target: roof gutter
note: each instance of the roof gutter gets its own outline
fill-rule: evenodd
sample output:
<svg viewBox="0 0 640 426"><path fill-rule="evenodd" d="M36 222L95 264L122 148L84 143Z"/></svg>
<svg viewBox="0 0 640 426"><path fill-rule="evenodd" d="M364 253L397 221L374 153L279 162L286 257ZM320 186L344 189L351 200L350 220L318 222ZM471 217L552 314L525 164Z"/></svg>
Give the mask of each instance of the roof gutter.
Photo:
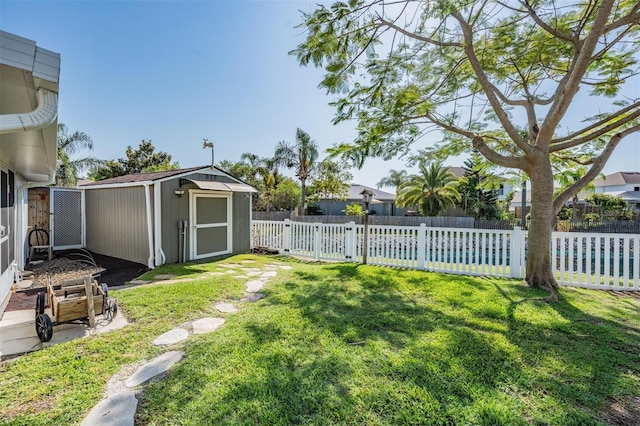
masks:
<svg viewBox="0 0 640 426"><path fill-rule="evenodd" d="M44 128L52 124L56 119L58 112L57 94L49 90L40 87L37 91L38 105L36 109L30 112L25 113L7 114L0 115L0 134L11 133L22 131L36 130Z"/></svg>

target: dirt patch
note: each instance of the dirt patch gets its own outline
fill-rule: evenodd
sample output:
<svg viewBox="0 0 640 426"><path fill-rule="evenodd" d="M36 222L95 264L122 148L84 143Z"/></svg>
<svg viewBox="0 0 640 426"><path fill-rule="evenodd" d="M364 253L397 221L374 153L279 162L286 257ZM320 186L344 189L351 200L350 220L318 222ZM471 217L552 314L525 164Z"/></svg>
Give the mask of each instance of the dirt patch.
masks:
<svg viewBox="0 0 640 426"><path fill-rule="evenodd" d="M602 420L606 421L608 425L623 426L635 426L640 425L640 397L633 397L623 400L615 400L602 414Z"/></svg>

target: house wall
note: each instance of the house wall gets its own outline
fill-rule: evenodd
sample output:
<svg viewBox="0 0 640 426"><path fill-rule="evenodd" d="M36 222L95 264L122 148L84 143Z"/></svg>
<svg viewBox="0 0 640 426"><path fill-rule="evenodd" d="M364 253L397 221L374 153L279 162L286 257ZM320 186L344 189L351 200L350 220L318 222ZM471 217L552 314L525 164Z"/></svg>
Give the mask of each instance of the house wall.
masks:
<svg viewBox="0 0 640 426"><path fill-rule="evenodd" d="M86 200L86 245L88 250L101 254L124 259L144 264L148 263L149 254L146 203L145 198L145 190L143 186L133 186L128 187L101 189L87 189L85 194ZM150 191L151 199L151 206L153 206L153 191Z"/></svg>
<svg viewBox="0 0 640 426"><path fill-rule="evenodd" d="M634 191L634 188L640 186L640 184L627 184L623 185L600 186L595 186L595 192L598 193L606 193L617 192L630 191Z"/></svg>

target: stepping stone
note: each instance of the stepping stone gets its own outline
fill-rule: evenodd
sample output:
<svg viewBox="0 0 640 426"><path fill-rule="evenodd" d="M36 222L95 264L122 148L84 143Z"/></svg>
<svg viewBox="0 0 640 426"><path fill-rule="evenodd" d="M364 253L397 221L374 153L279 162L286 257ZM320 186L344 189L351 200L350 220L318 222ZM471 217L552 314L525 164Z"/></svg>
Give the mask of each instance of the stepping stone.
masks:
<svg viewBox="0 0 640 426"><path fill-rule="evenodd" d="M182 328L177 328L164 333L157 338L152 342L156 346L160 346L171 345L179 342L183 340L187 339L189 334L188 331Z"/></svg>
<svg viewBox="0 0 640 426"><path fill-rule="evenodd" d="M287 270L291 270L292 268L292 266L288 265L280 265L278 266L280 269Z"/></svg>
<svg viewBox="0 0 640 426"><path fill-rule="evenodd" d="M126 283L136 285L148 284L152 282L149 280L132 280Z"/></svg>
<svg viewBox="0 0 640 426"><path fill-rule="evenodd" d="M277 273L276 271L268 271L262 274L261 275L262 278L269 278L274 277L278 274Z"/></svg>
<svg viewBox="0 0 640 426"><path fill-rule="evenodd" d="M258 291L264 286L265 282L261 280L253 280L246 283L246 291L249 292L254 293Z"/></svg>
<svg viewBox="0 0 640 426"><path fill-rule="evenodd" d="M242 302L255 302L265 297L265 294L261 293L247 293L239 300Z"/></svg>
<svg viewBox="0 0 640 426"><path fill-rule="evenodd" d="M222 267L229 268L236 268L241 266L240 264L230 263L221 263L217 265Z"/></svg>
<svg viewBox="0 0 640 426"><path fill-rule="evenodd" d="M110 425L117 426L133 426L138 402L133 391L127 391L112 396L106 399L101 400L89 413L82 422L80 426L90 426L97 425L106 426Z"/></svg>
<svg viewBox="0 0 640 426"><path fill-rule="evenodd" d="M236 271L232 270L230 270L225 273L229 274L236 274Z"/></svg>
<svg viewBox="0 0 640 426"><path fill-rule="evenodd" d="M262 274L262 271L250 271L245 274L250 277L257 276Z"/></svg>
<svg viewBox="0 0 640 426"><path fill-rule="evenodd" d="M224 273L220 272L209 272L205 275L213 276L217 276L224 275Z"/></svg>
<svg viewBox="0 0 640 426"><path fill-rule="evenodd" d="M233 305L233 304L225 302L220 302L215 305L215 308L219 311L225 313L234 313L238 311L238 308Z"/></svg>
<svg viewBox="0 0 640 426"><path fill-rule="evenodd" d="M257 261L253 260L242 260L241 263L247 264L251 263L255 263Z"/></svg>
<svg viewBox="0 0 640 426"><path fill-rule="evenodd" d="M130 378L126 380L125 385L130 388L134 388L156 376L167 371L176 363L182 359L184 352L180 351L171 351L163 354L155 358L155 359L139 368Z"/></svg>
<svg viewBox="0 0 640 426"><path fill-rule="evenodd" d="M270 271L276 271L278 269L277 265L266 265L265 268L265 270Z"/></svg>
<svg viewBox="0 0 640 426"><path fill-rule="evenodd" d="M224 324L225 320L222 318L214 318L208 317L210 318L205 318L193 321L193 334L204 334L212 332L218 329Z"/></svg>
<svg viewBox="0 0 640 426"><path fill-rule="evenodd" d="M152 279L157 280L169 280L175 278L175 275L173 274L158 274Z"/></svg>

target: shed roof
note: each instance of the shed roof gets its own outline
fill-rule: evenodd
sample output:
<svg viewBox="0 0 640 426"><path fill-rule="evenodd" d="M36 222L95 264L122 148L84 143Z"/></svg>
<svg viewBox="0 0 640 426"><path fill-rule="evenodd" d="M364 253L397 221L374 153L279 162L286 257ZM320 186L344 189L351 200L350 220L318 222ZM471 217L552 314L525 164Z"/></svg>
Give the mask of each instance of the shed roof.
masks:
<svg viewBox="0 0 640 426"><path fill-rule="evenodd" d="M89 186L113 184L118 184L156 181L157 180L180 175L208 168L211 166L201 166L199 167L188 168L182 169L165 171L144 173L136 173L102 180L83 184L79 186ZM220 169L216 168L218 171L225 172Z"/></svg>

